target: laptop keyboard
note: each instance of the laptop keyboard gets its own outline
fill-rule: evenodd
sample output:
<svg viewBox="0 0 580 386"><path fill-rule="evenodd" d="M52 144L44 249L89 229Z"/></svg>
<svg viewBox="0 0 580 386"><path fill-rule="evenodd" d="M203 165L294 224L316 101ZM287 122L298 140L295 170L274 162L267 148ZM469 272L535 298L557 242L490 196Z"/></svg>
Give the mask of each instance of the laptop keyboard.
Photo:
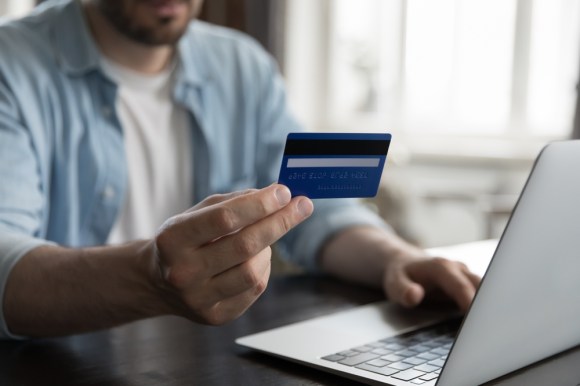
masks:
<svg viewBox="0 0 580 386"><path fill-rule="evenodd" d="M461 319L457 319L407 333L397 336L383 339L326 356L322 359L394 378L400 380L407 381L411 384L422 384L436 379L439 375L457 333Z"/></svg>

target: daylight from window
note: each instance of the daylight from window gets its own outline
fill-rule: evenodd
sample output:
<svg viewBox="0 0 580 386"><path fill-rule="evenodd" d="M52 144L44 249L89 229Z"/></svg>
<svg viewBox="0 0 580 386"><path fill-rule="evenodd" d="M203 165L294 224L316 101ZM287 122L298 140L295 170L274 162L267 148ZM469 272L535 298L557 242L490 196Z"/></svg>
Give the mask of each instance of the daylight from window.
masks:
<svg viewBox="0 0 580 386"><path fill-rule="evenodd" d="M405 132L485 136L556 138L567 136L571 129L575 107L580 53L580 0L484 0L472 1L450 0L407 0L395 1L373 0L333 0L328 3L327 38L327 60L321 62L327 67L326 122L330 128L347 130L352 127L379 128L388 127Z"/></svg>

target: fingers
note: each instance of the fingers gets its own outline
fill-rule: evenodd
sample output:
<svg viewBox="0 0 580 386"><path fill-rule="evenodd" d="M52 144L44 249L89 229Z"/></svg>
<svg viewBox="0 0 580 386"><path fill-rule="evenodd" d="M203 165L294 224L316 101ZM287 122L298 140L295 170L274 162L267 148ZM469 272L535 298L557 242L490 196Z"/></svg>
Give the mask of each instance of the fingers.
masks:
<svg viewBox="0 0 580 386"><path fill-rule="evenodd" d="M213 276L225 271L245 261L249 258L255 255L265 248L273 244L291 229L310 216L313 210L312 202L308 199L304 197L295 197L291 203L279 211L263 219L258 222L246 227L234 234L225 237L216 242L206 246L204 255L206 265L209 273Z"/></svg>
<svg viewBox="0 0 580 386"><path fill-rule="evenodd" d="M250 289L240 294L222 301L214 306L208 316L203 322L212 325L220 325L230 321L239 317L256 301L266 288L267 284L267 279L264 286L256 289ZM270 272L268 269L268 278Z"/></svg>
<svg viewBox="0 0 580 386"><path fill-rule="evenodd" d="M466 267L466 269L464 272L467 277L476 289L479 286L481 282L481 277L478 275L472 272Z"/></svg>
<svg viewBox="0 0 580 386"><path fill-rule="evenodd" d="M255 293L261 293L267 282L271 266L271 248L269 247L243 263L236 266L211 278L208 287L210 295L208 297L208 302L216 303L225 299L236 296L253 288Z"/></svg>
<svg viewBox="0 0 580 386"><path fill-rule="evenodd" d="M208 206L196 211L184 213L173 218L163 226L163 231L171 226L171 242L179 245L197 247L229 234L254 223L278 211L290 203L291 195L287 187L276 184L260 190L234 196L219 202L219 198L214 198L218 203Z"/></svg>
<svg viewBox="0 0 580 386"><path fill-rule="evenodd" d="M238 191L230 193L222 194L218 194L212 195L208 197L196 205L186 211L186 213L190 213L220 203L242 195L253 193L259 191L256 189L245 189L247 190Z"/></svg>
<svg viewBox="0 0 580 386"><path fill-rule="evenodd" d="M475 294L476 287L465 273L466 267L462 264L439 258L435 258L433 261L433 273L435 282L449 298L455 301L455 302L463 312L467 311Z"/></svg>
<svg viewBox="0 0 580 386"><path fill-rule="evenodd" d="M271 266L270 264L271 250L268 248L243 264L233 268L211 279L203 289L201 293L195 293L200 289L192 288L185 300L188 308L192 311L191 318L204 324L219 325L234 319L241 315L265 290L269 279Z"/></svg>
<svg viewBox="0 0 580 386"><path fill-rule="evenodd" d="M385 285L388 297L405 306L410 307L418 305L428 293L440 291L457 304L462 311L467 311L480 281L478 276L470 272L464 264L440 258L434 258L411 262L394 267L388 275Z"/></svg>
<svg viewBox="0 0 580 386"><path fill-rule="evenodd" d="M394 268L389 273L385 286L388 298L406 307L413 307L418 305L423 299L425 295L425 291L423 287L410 279L404 269Z"/></svg>

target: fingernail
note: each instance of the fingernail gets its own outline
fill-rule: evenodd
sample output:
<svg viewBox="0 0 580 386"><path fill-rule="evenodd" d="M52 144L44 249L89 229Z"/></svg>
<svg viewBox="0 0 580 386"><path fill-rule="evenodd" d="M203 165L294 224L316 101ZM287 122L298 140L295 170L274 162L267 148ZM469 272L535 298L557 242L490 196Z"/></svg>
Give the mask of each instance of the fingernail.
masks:
<svg viewBox="0 0 580 386"><path fill-rule="evenodd" d="M276 189L275 193L278 201L280 205L285 205L289 203L291 199L291 195L289 190L285 187L280 187Z"/></svg>
<svg viewBox="0 0 580 386"><path fill-rule="evenodd" d="M297 204L297 207L300 214L305 218L311 215L313 211L313 205L312 201L306 198L301 198Z"/></svg>

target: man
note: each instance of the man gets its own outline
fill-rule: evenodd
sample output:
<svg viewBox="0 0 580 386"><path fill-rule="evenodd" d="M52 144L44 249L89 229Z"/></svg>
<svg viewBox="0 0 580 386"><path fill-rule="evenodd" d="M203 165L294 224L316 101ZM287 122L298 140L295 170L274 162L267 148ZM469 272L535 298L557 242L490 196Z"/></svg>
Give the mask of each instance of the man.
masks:
<svg viewBox="0 0 580 386"><path fill-rule="evenodd" d="M271 59L252 40L235 32L192 20L198 14L202 0L54 0L36 9L30 17L0 26L0 252L0 294L4 300L0 315L0 332L7 338L63 335L109 327L142 318L167 314L181 315L199 323L221 324L240 316L266 288L270 272L270 246L279 239L282 252L310 270L319 269L349 280L384 287L387 297L406 306L417 306L428 293L445 293L465 311L480 280L463 265L439 258L433 259L396 236L378 217L349 200L322 200L314 204L304 196L291 199L287 188L273 183L287 132L301 130L288 114L281 80Z"/></svg>

